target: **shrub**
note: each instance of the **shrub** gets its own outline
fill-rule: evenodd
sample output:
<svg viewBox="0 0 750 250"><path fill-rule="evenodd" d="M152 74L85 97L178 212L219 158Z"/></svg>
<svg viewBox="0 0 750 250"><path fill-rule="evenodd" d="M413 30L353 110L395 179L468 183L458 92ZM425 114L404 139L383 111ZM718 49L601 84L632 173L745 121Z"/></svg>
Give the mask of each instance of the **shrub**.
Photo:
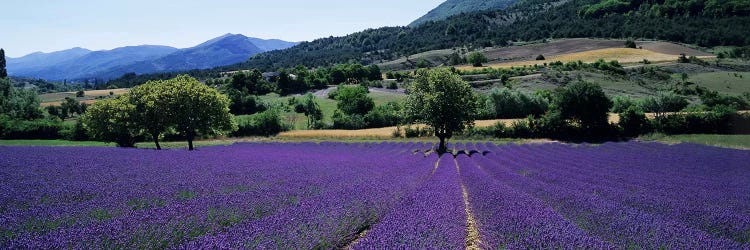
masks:
<svg viewBox="0 0 750 250"><path fill-rule="evenodd" d="M62 121L56 118L52 119L22 120L16 119L12 119L4 115L0 115L0 139L61 139L60 132L63 128Z"/></svg>
<svg viewBox="0 0 750 250"><path fill-rule="evenodd" d="M479 52L473 52L468 55L467 60L470 63L475 67L480 67L485 63L489 60L488 59L483 53Z"/></svg>
<svg viewBox="0 0 750 250"><path fill-rule="evenodd" d="M710 108L718 106L726 106L731 107L735 109L742 109L742 110L750 108L750 105L746 99L742 96L736 96L722 95L715 91L704 91L700 94L700 98L704 105Z"/></svg>
<svg viewBox="0 0 750 250"><path fill-rule="evenodd" d="M335 129L362 129L368 127L363 116L359 114L348 115L339 110L336 110L333 115L332 118L333 123L332 126Z"/></svg>
<svg viewBox="0 0 750 250"><path fill-rule="evenodd" d="M625 43L625 48L631 48L635 49L637 46L635 42L636 41L634 41L630 39L628 39Z"/></svg>
<svg viewBox="0 0 750 250"><path fill-rule="evenodd" d="M274 110L268 110L263 112L251 115L239 116L234 117L238 126L238 130L232 133L233 136L268 136L275 135L281 132L288 130L290 126L286 126L282 121L278 111Z"/></svg>
<svg viewBox="0 0 750 250"><path fill-rule="evenodd" d="M747 129L740 127L746 124L750 117L746 115L738 115L735 110L730 107L724 106L716 106L713 111L707 112L690 112L686 114L675 114L658 117L651 121L651 126L659 132L667 134L692 134L715 133L721 134L735 132L739 130Z"/></svg>
<svg viewBox="0 0 750 250"><path fill-rule="evenodd" d="M374 103L371 97L367 95L368 89L360 86L355 87L339 87L338 92L336 96L337 104L338 109L342 111L344 114L351 115L356 114L360 115L364 115L368 113L374 107Z"/></svg>
<svg viewBox="0 0 750 250"><path fill-rule="evenodd" d="M537 60L546 60L546 58L542 55L541 54L537 56L536 59Z"/></svg>
<svg viewBox="0 0 750 250"><path fill-rule="evenodd" d="M499 90L495 89L489 96L488 101L488 107L490 111L494 113L494 118L521 118L530 115L538 116L546 112L549 106L548 100L538 95L529 96L517 91L512 91L507 89Z"/></svg>
<svg viewBox="0 0 750 250"><path fill-rule="evenodd" d="M519 120L521 121L517 121L513 122L511 126L504 131L506 131L504 137L519 138L530 138L534 135L531 129L527 120Z"/></svg>
<svg viewBox="0 0 750 250"><path fill-rule="evenodd" d="M366 127L372 128L394 126L400 123L402 119L400 115L401 107L397 102L391 102L384 105L381 105L376 107L364 116L364 120L366 124Z"/></svg>
<svg viewBox="0 0 750 250"><path fill-rule="evenodd" d="M421 137L432 136L433 132L433 130L429 128L421 128L417 126L417 127L412 128L411 126L406 126L408 127L404 127L404 134L406 138L414 138Z"/></svg>
<svg viewBox="0 0 750 250"><path fill-rule="evenodd" d="M66 140L75 141L86 141L92 139L89 135L82 122L78 121L72 124L68 123L63 123L63 127L59 132L60 137Z"/></svg>
<svg viewBox="0 0 750 250"><path fill-rule="evenodd" d="M538 119L534 119L533 117L529 117L528 119L529 128L532 134L531 137L550 138L555 138L566 139L574 136L574 134L571 127L565 119L561 115L559 112L551 112L542 116Z"/></svg>
<svg viewBox="0 0 750 250"><path fill-rule="evenodd" d="M660 92L655 96L647 97L642 101L641 106L645 112L650 112L657 113L657 116L661 116L665 112L677 112L687 107L689 103L685 97L677 95L673 93L669 92Z"/></svg>
<svg viewBox="0 0 750 250"><path fill-rule="evenodd" d="M387 87L389 89L398 89L398 83L395 81L390 81Z"/></svg>
<svg viewBox="0 0 750 250"><path fill-rule="evenodd" d="M645 115L641 109L634 105L632 105L627 108L621 112L619 112L620 119L618 124L623 131L623 135L627 137L634 137L646 132L646 126L648 122Z"/></svg>
<svg viewBox="0 0 750 250"><path fill-rule="evenodd" d="M616 96L612 99L613 103L612 108L611 107L610 111L616 113L621 113L623 112L630 107L636 105L635 101L633 101L630 97L626 96Z"/></svg>
<svg viewBox="0 0 750 250"><path fill-rule="evenodd" d="M576 82L559 91L555 97L555 105L563 119L570 119L580 124L583 129L588 133L592 133L608 125L608 113L612 103L602 90L601 86L592 83L584 82Z"/></svg>

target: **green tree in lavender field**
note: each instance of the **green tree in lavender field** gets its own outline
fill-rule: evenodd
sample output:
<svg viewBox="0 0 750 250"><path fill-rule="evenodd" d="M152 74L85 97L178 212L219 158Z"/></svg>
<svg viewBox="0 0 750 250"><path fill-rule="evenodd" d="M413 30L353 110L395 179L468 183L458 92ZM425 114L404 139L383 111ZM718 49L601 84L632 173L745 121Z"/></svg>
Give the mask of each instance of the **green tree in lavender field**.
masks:
<svg viewBox="0 0 750 250"><path fill-rule="evenodd" d="M437 150L441 154L447 152L446 141L455 134L473 125L479 106L477 94L472 89L470 85L454 72L446 68L427 70L418 70L414 82L409 86L407 98L405 104L405 115L410 122L424 123L433 128L435 135L441 140Z"/></svg>
<svg viewBox="0 0 750 250"><path fill-rule="evenodd" d="M217 90L206 85L187 75L180 75L175 78L163 81L157 85L158 98L165 100L163 109L167 112L162 115L169 116L176 131L187 139L189 150L194 150L193 141L199 135L210 135L223 134L228 131L233 131L238 129L233 116L229 111L229 100L227 96L222 94Z"/></svg>
<svg viewBox="0 0 750 250"><path fill-rule="evenodd" d="M120 147L134 147L142 131L135 118L136 114L135 106L131 104L129 94L125 94L116 98L101 100L91 105L88 109L86 113L81 119L85 127L94 138L100 140L107 142L114 142Z"/></svg>
<svg viewBox="0 0 750 250"><path fill-rule="evenodd" d="M160 79L155 81L149 81L145 84L134 87L129 92L129 104L133 105L136 112L133 117L138 127L151 136L157 150L161 150L159 139L162 134L174 123L168 109L170 106L169 100L162 91L162 86L166 84Z"/></svg>

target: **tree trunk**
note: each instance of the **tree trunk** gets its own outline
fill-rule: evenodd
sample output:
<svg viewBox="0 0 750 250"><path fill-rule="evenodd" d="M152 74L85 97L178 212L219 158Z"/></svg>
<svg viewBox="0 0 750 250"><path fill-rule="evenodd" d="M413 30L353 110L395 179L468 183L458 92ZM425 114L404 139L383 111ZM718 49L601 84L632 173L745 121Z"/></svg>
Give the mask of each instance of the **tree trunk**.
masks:
<svg viewBox="0 0 750 250"><path fill-rule="evenodd" d="M445 137L443 136L439 136L440 142L440 143L438 147L437 152L442 155L443 154L448 151L447 150L447 149L445 141Z"/></svg>
<svg viewBox="0 0 750 250"><path fill-rule="evenodd" d="M193 151L194 149L193 142L195 135L194 137L193 133L189 133L191 134L188 134L187 139L188 141L189 151Z"/></svg>
<svg viewBox="0 0 750 250"><path fill-rule="evenodd" d="M161 147L158 140L158 134L157 136L153 136L152 134L154 142L157 150L161 150Z"/></svg>

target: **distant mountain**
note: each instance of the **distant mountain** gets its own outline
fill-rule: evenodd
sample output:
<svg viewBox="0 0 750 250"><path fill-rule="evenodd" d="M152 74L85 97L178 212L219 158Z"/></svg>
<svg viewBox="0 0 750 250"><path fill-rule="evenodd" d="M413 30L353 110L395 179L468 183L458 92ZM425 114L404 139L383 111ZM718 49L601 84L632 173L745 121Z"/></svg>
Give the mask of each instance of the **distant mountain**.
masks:
<svg viewBox="0 0 750 250"><path fill-rule="evenodd" d="M9 60L8 67L9 74L16 76L39 78L49 80L79 80L95 78L109 79L118 77L124 74L133 72L137 74L211 68L245 61L253 55L267 51L289 48L297 43L275 40L268 40L252 38L237 34L226 34L190 48L180 49L164 46L155 46L149 45L125 47L109 50L93 52L80 48L46 54L42 53L36 53L20 58Z"/></svg>
<svg viewBox="0 0 750 250"><path fill-rule="evenodd" d="M91 52L90 50L77 47L71 49L48 53L37 52L18 58L6 58L7 62L7 68L10 74L15 75L24 75L30 71L34 71L39 69L48 67L73 59L83 56Z"/></svg>
<svg viewBox="0 0 750 250"><path fill-rule="evenodd" d="M438 21L443 20L449 17L464 13L489 10L500 10L504 9L518 1L519 0L448 0L418 19L412 22L409 26L414 27L429 21Z"/></svg>
<svg viewBox="0 0 750 250"><path fill-rule="evenodd" d="M113 68L129 64L140 61L156 59L177 51L178 49L172 47L147 45L132 46L117 48L112 50L94 51L78 57L67 60L45 67L30 69L25 72L20 72L10 71L15 75L39 78L50 80L78 79L87 78L97 78L97 74L105 69ZM9 71L14 69L9 68Z"/></svg>
<svg viewBox="0 0 750 250"><path fill-rule="evenodd" d="M290 42L277 39L263 39L248 37L249 41L251 42L259 48L264 51L268 51L279 50L289 48L294 46L298 44L298 42Z"/></svg>

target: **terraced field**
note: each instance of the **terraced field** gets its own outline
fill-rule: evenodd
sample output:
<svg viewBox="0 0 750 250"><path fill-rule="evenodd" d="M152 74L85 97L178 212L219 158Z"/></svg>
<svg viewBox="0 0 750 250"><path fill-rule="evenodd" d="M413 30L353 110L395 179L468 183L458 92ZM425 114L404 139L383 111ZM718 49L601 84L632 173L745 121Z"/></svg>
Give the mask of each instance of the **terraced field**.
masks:
<svg viewBox="0 0 750 250"><path fill-rule="evenodd" d="M453 154L435 155L429 143L255 143L208 147L192 152L83 147L0 147L0 175L6 176L0 187L0 249L112 248L251 249L464 249L745 249L750 247L750 151L717 148L692 144L628 143L597 145L539 144L501 146L488 143L452 144Z"/></svg>

